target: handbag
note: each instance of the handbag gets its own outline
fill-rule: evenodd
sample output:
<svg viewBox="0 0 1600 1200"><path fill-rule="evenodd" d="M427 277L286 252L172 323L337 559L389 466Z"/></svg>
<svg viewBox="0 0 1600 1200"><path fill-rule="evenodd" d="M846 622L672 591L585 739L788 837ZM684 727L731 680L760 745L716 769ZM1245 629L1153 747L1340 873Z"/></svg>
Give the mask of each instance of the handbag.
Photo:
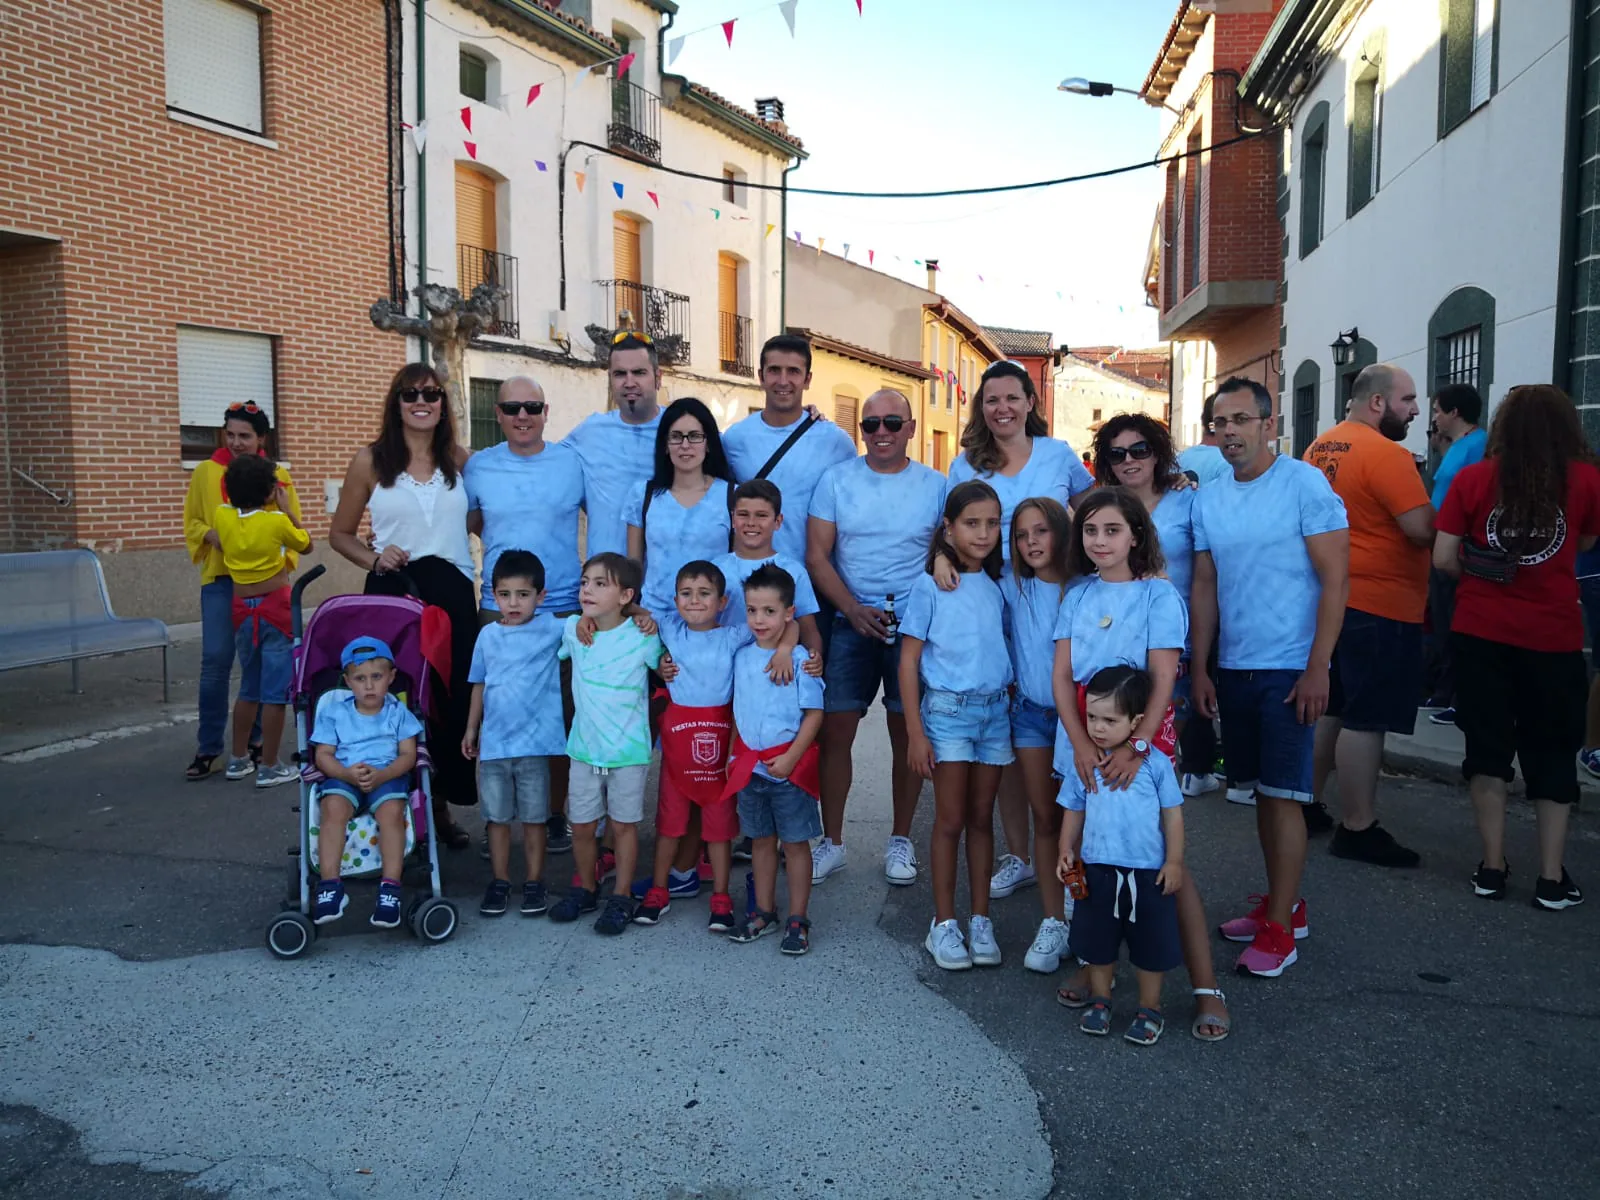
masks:
<svg viewBox="0 0 1600 1200"><path fill-rule="evenodd" d="M1459 560L1463 574L1496 584L1509 584L1516 578L1518 559L1502 548L1474 543L1471 539L1464 539L1460 545Z"/></svg>

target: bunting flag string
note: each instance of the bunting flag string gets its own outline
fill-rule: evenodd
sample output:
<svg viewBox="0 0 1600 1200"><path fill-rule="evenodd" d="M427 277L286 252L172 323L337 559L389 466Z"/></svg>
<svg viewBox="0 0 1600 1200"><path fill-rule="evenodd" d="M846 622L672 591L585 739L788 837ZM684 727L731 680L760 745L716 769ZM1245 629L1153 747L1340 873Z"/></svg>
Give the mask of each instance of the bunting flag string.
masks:
<svg viewBox="0 0 1600 1200"><path fill-rule="evenodd" d="M415 151L419 156L423 154L427 138L427 121L423 120L413 125L402 123L404 128L409 132Z"/></svg>
<svg viewBox="0 0 1600 1200"><path fill-rule="evenodd" d="M738 18L722 21L721 26L728 45L731 49L733 38L733 30Z"/></svg>

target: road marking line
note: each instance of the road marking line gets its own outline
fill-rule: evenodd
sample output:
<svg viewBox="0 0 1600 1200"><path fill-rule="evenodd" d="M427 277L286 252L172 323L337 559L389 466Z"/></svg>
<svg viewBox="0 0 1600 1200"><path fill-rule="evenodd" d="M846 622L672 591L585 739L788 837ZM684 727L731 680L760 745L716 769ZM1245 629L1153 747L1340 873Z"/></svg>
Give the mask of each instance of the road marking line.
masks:
<svg viewBox="0 0 1600 1200"><path fill-rule="evenodd" d="M23 764L93 747L104 742L123 739L198 720L198 713L187 713L156 722L124 726L0 755L0 763Z"/></svg>

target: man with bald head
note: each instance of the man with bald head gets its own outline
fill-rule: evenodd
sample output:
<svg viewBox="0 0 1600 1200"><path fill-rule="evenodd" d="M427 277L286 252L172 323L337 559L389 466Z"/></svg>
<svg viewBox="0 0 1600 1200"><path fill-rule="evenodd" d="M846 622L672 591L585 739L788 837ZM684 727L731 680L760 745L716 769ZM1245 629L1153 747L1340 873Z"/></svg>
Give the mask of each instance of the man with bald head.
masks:
<svg viewBox="0 0 1600 1200"><path fill-rule="evenodd" d="M929 543L942 515L947 481L939 473L909 459L907 447L918 431L908 399L896 390L881 389L866 399L859 422L866 454L824 471L810 500L806 562L814 588L838 609L825 662L824 722L821 737L821 798L824 836L813 851L813 883L846 865L842 822L853 775L852 748L859 723L882 686L893 755L893 827L884 859L888 882L903 886L915 882L918 869L909 836L921 781L909 767L903 705L897 682L900 645L889 616L890 604L901 613L915 581L925 570Z"/></svg>
<svg viewBox="0 0 1600 1200"><path fill-rule="evenodd" d="M1337 774L1341 818L1330 849L1337 856L1394 868L1418 865L1419 854L1398 844L1375 819L1375 799L1386 733L1413 733L1422 680L1422 634L1435 514L1410 451L1401 444L1419 410L1415 384L1407 371L1389 364L1376 364L1363 369L1353 382L1346 418L1313 442L1304 460L1322 470L1345 505L1350 528L1349 596L1343 624L1331 661L1329 704L1317 727L1314 756L1314 804L1307 821L1331 820L1322 804L1330 776Z"/></svg>

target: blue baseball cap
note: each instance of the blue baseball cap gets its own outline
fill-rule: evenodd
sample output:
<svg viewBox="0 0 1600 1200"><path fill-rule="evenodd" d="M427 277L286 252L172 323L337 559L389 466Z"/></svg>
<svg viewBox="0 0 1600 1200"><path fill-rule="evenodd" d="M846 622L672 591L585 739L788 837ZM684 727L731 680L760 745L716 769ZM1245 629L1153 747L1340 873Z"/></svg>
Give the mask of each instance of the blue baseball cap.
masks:
<svg viewBox="0 0 1600 1200"><path fill-rule="evenodd" d="M393 651L385 641L375 638L357 638L349 643L341 653L341 669L347 669L354 665L375 659L386 659L392 663L394 659Z"/></svg>

